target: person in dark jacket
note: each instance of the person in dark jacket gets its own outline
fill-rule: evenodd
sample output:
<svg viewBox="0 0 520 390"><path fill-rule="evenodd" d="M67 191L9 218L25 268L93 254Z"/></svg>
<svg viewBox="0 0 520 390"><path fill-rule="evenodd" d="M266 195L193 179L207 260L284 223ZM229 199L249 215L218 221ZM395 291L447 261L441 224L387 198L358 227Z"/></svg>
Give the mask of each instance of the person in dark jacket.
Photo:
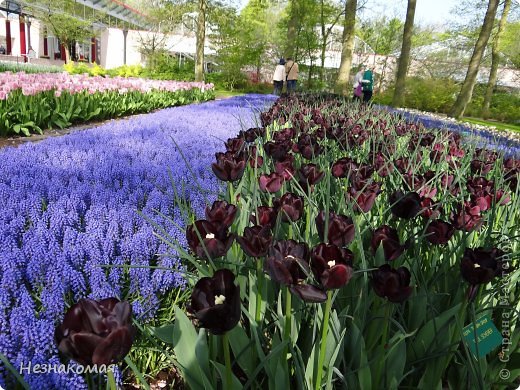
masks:
<svg viewBox="0 0 520 390"><path fill-rule="evenodd" d="M362 85L363 98L363 102L368 102L371 100L373 93L373 68L369 68L364 72L363 76Z"/></svg>

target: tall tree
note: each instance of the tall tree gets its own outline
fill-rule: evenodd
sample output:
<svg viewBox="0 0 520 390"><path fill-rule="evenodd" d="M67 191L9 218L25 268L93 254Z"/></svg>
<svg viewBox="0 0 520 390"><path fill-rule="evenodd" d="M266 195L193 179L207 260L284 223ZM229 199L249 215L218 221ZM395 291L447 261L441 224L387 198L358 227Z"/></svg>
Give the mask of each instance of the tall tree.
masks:
<svg viewBox="0 0 520 390"><path fill-rule="evenodd" d="M344 9L329 1L324 0L320 0L320 15L321 43L320 47L321 51L320 58L321 63L320 74L320 79L323 80L327 47L331 43L331 39L332 32L334 28L339 21L344 12Z"/></svg>
<svg viewBox="0 0 520 390"><path fill-rule="evenodd" d="M408 3L406 17L403 34L401 52L399 58L397 73L396 78L396 83L392 102L393 106L399 107L403 105L404 101L405 87L406 77L410 61L410 56L412 39L414 20L416 4L416 0L408 0Z"/></svg>
<svg viewBox="0 0 520 390"><path fill-rule="evenodd" d="M297 46L296 42L297 38L297 32L299 21L299 0L289 0L289 16L287 30L287 37L284 50L285 50L285 55L289 58L294 58L297 50Z"/></svg>
<svg viewBox="0 0 520 390"><path fill-rule="evenodd" d="M195 66L195 81L204 81L204 52L206 29L206 20L207 0L198 0L197 30L196 31L196 43Z"/></svg>
<svg viewBox="0 0 520 390"><path fill-rule="evenodd" d="M511 5L511 0L504 0L504 6L500 20L498 26L496 34L495 34L492 46L492 61L490 71L490 73L482 107L482 118L488 118L489 114L490 103L497 80L498 67L501 59L501 56L499 48L500 41L504 30Z"/></svg>
<svg viewBox="0 0 520 390"><path fill-rule="evenodd" d="M349 79L352 60L352 56L354 44L356 15L357 7L357 0L346 0L345 7L345 16L342 47L341 60L336 83L336 92L346 96L346 95L350 94Z"/></svg>
<svg viewBox="0 0 520 390"><path fill-rule="evenodd" d="M499 0L489 0L483 24L472 54L464 82L455 102L448 116L458 119L463 115L467 105L471 99L479 68L482 57L493 27Z"/></svg>

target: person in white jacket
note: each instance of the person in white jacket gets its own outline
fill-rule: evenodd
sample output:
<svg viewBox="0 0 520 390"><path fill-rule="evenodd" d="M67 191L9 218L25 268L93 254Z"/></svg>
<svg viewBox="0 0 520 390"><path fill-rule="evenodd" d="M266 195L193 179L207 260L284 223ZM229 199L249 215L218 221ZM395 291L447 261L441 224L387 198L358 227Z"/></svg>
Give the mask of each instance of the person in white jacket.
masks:
<svg viewBox="0 0 520 390"><path fill-rule="evenodd" d="M361 66L359 70L354 77L354 82L353 86L354 90L353 95L353 100L361 100L362 96L363 96L362 87L363 81L363 77L365 70L365 66Z"/></svg>
<svg viewBox="0 0 520 390"><path fill-rule="evenodd" d="M285 59L281 58L278 65L276 66L273 77L274 90L274 94L279 96L282 92L283 88L283 84L286 76L285 67Z"/></svg>

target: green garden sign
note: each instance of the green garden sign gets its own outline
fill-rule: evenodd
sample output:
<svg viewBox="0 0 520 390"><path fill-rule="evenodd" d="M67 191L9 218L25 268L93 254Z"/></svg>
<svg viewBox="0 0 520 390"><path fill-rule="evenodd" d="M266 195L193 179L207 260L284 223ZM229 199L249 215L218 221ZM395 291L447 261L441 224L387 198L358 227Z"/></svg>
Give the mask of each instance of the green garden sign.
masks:
<svg viewBox="0 0 520 390"><path fill-rule="evenodd" d="M497 347L502 344L502 336L492 321L490 317L486 315L476 320L475 324L470 324L463 329L463 336L466 344L474 356L483 357ZM476 325L476 331L474 330ZM478 342L478 348L476 347Z"/></svg>

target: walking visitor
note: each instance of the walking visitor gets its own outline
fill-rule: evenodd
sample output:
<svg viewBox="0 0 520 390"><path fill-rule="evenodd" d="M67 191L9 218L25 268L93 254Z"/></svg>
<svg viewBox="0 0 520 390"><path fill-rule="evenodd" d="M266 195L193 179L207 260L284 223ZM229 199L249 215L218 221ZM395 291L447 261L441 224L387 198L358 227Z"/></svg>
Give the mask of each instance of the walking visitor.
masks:
<svg viewBox="0 0 520 390"><path fill-rule="evenodd" d="M282 92L283 88L283 84L286 77L285 66L284 66L286 62L282 57L275 69L273 77L274 90L274 94L279 96Z"/></svg>
<svg viewBox="0 0 520 390"><path fill-rule="evenodd" d="M363 75L362 86L363 98L363 102L368 102L371 100L373 93L373 68L366 69Z"/></svg>
<svg viewBox="0 0 520 390"><path fill-rule="evenodd" d="M298 77L298 65L293 59L289 57L285 66L287 85L287 92L290 93L294 92L296 90Z"/></svg>

